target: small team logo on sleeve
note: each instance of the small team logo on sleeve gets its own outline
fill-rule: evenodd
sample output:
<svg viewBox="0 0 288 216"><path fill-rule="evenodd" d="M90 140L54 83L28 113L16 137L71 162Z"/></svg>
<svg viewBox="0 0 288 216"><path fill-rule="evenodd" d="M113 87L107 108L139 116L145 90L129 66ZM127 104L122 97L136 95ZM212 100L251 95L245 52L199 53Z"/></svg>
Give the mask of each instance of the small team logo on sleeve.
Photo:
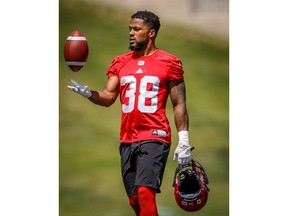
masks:
<svg viewBox="0 0 288 216"><path fill-rule="evenodd" d="M162 137L166 137L167 135L168 134L164 131L160 130L152 130L152 135L154 135Z"/></svg>

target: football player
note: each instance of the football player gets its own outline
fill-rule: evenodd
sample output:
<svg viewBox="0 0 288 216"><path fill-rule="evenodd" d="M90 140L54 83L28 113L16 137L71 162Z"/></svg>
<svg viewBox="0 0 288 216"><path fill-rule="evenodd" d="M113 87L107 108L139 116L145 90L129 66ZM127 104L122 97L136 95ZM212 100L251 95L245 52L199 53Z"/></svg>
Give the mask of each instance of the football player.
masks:
<svg viewBox="0 0 288 216"><path fill-rule="evenodd" d="M95 104L108 107L114 103L119 95L122 109L120 137L120 146L121 166L123 181L131 207L134 209L136 215L147 216L158 216L157 206L155 199L156 193L160 192L160 188L171 144L171 132L169 123L166 114L166 104L169 94L174 110L174 119L179 138L178 144L174 154L173 160L177 160L179 164L185 164L191 162L191 149L188 132L189 126L189 120L186 105L186 98L185 87L182 64L179 58L156 47L155 42L160 25L159 17L150 11L139 11L131 16L129 27L129 47L131 51L125 54L115 57L112 62L107 71L108 80L103 90L91 90L87 87L73 80L71 80L74 85L67 87L71 90L87 98Z"/></svg>

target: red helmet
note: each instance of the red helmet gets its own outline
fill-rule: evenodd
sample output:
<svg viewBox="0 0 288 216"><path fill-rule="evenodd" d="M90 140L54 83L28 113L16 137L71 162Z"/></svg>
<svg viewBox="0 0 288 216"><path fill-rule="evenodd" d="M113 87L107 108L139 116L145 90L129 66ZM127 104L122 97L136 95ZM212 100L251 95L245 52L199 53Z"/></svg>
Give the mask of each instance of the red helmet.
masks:
<svg viewBox="0 0 288 216"><path fill-rule="evenodd" d="M177 203L183 210L192 212L200 210L207 202L209 189L208 186L208 178L201 164L198 162L192 159L190 164L180 165L176 168L173 186L174 188L174 195Z"/></svg>

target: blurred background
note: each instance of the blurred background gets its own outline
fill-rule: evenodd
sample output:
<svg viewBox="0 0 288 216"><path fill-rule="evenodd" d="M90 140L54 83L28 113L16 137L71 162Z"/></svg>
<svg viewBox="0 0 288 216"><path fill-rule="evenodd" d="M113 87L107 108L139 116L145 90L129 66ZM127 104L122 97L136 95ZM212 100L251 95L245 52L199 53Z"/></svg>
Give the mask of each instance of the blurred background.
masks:
<svg viewBox="0 0 288 216"><path fill-rule="evenodd" d="M179 24L190 27L196 28L204 32L208 33L213 33L219 35L223 37L228 38L229 30L229 0L162 0L144 0L123 0L119 1L115 0L85 0L83 1L95 3L96 2L118 8L119 9L129 11L132 13L136 11L145 9L153 11L161 17L161 21L165 23L170 23Z"/></svg>
<svg viewBox="0 0 288 216"><path fill-rule="evenodd" d="M198 161L204 166L210 182L210 191L208 201L205 207L198 212L192 213L196 216L224 216L229 214L229 65L228 0L173 0L167 1L161 0L155 1L125 0L121 1L105 0L59 0L59 175L59 216L126 216L134 214L128 202L121 177L119 151L120 105L118 100L109 108L100 107L73 93L67 88L72 78L83 84L88 85L90 89L102 89L107 81L106 70L115 56L128 52L128 27L131 15L138 10L151 10L160 16L161 26L156 42L157 47L172 53L182 59L187 89L187 103L190 120L190 140L195 149L192 154L194 159ZM172 107L168 100L167 109L167 114L171 124L173 141L161 189L162 193L157 195L157 200L160 216L175 216L191 214L180 209L174 200L172 182L177 164L171 160L177 144L177 135L174 125ZM86 65L77 73L72 72L65 63L63 53L64 44L67 37L75 29L80 30L87 38L89 46L89 54Z"/></svg>

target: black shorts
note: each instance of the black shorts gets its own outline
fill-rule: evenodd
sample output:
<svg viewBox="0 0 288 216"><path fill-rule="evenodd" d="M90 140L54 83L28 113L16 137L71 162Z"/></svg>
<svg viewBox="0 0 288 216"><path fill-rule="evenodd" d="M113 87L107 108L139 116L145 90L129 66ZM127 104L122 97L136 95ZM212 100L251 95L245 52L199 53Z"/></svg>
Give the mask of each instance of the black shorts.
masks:
<svg viewBox="0 0 288 216"><path fill-rule="evenodd" d="M160 188L170 148L170 145L160 141L149 140L135 143L123 143L120 145L121 165L122 176L126 192L129 197L137 193L137 186L145 186L150 187L156 189L159 194L160 192Z"/></svg>

